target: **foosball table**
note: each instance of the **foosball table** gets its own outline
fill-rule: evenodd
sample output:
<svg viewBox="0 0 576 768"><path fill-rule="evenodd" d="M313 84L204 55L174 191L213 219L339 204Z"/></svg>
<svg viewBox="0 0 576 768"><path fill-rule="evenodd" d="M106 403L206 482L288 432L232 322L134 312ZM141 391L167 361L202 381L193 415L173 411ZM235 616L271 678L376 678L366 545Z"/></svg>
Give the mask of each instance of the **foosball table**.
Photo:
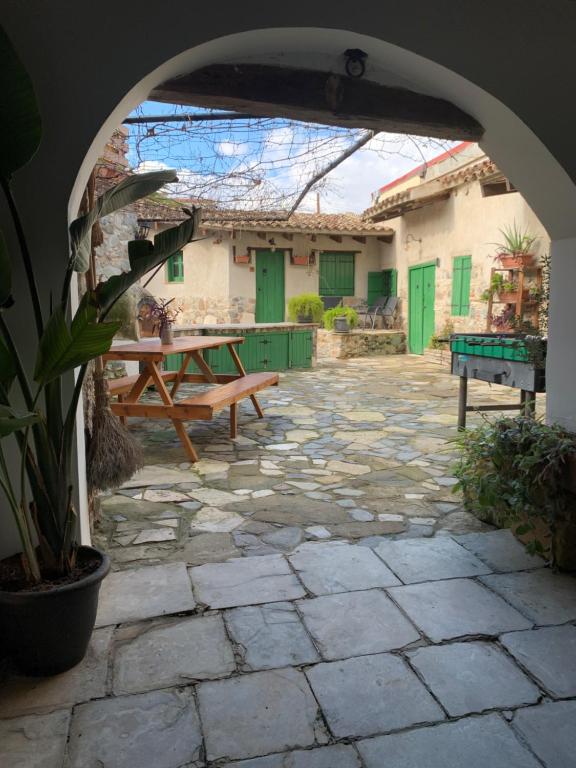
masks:
<svg viewBox="0 0 576 768"><path fill-rule="evenodd" d="M537 393L545 392L545 372L546 340L540 337L523 334L467 333L455 333L450 336L451 364L451 373L460 377L458 416L458 428L462 430L466 425L466 416L467 412L519 410L528 415L534 415ZM468 405L468 382L470 378L521 390L519 404L504 404Z"/></svg>

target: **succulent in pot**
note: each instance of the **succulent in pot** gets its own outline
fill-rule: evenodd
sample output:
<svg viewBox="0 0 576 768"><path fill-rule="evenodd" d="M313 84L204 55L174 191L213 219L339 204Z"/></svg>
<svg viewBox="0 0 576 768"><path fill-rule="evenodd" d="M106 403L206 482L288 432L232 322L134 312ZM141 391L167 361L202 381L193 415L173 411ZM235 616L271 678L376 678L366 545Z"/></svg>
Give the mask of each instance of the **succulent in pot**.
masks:
<svg viewBox="0 0 576 768"><path fill-rule="evenodd" d="M41 141L42 127L32 83L4 31L0 27L0 55L12 86L5 92L4 110L19 119L3 121L0 127L0 185L13 222L14 246L10 255L0 232L0 491L4 498L0 508L0 525L7 526L11 517L20 538L20 550L0 561L0 619L2 650L21 671L31 674L51 674L64 671L80 661L86 650L95 621L99 587L109 568L108 557L94 548L79 546L75 494L74 452L77 407L89 361L108 352L120 323L107 320L108 313L125 292L151 270L157 268L192 239L199 215L193 210L182 224L156 235L153 242L139 239L128 244L130 270L100 283L84 294L75 312L70 312L70 287L75 274L88 271L92 229L97 220L177 180L173 170L129 176L98 198L93 206L70 225L70 250L66 257L61 289L52 302L42 302L34 267L42 255L31 252L11 184L13 174L33 157ZM14 314L29 301L32 307L32 322L22 350L16 342L13 330L22 317ZM21 259L28 289L12 290L12 259ZM36 353L33 371L25 367L23 351Z"/></svg>
<svg viewBox="0 0 576 768"><path fill-rule="evenodd" d="M500 262L503 268L512 269L517 269L532 265L534 260L534 255L532 251L532 247L538 238L521 229L514 220L512 225L499 230L503 238L503 242L493 244L499 249L496 257Z"/></svg>

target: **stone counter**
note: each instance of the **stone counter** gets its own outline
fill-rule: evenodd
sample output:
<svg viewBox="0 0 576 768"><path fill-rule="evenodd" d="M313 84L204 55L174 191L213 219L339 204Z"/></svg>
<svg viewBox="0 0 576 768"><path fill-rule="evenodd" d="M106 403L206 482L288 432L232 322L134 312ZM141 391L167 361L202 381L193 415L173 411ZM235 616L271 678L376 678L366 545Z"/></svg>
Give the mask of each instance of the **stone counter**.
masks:
<svg viewBox="0 0 576 768"><path fill-rule="evenodd" d="M402 354L406 353L406 339L404 331L394 330L355 330L348 333L340 334L320 329L317 333L317 359L343 359L357 357L363 357Z"/></svg>

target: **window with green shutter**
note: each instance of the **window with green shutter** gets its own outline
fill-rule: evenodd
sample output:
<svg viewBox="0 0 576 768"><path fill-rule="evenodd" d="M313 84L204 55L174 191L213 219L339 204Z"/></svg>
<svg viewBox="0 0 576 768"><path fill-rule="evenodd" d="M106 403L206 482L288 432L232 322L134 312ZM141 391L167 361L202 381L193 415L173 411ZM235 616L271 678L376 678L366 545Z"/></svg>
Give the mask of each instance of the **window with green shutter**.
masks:
<svg viewBox="0 0 576 768"><path fill-rule="evenodd" d="M472 261L471 256L459 256L454 258L453 263L452 297L451 312L452 316L468 316L470 312L470 290Z"/></svg>
<svg viewBox="0 0 576 768"><path fill-rule="evenodd" d="M319 275L319 293L323 296L355 296L355 254L352 252L320 252Z"/></svg>
<svg viewBox="0 0 576 768"><path fill-rule="evenodd" d="M167 282L184 282L184 275L183 252L180 251L170 256L166 263Z"/></svg>
<svg viewBox="0 0 576 768"><path fill-rule="evenodd" d="M383 271L383 284L384 290L383 295L393 297L397 296L397 269L387 269Z"/></svg>
<svg viewBox="0 0 576 768"><path fill-rule="evenodd" d="M369 272L367 284L367 300L368 306L373 307L378 298L383 297L397 296L397 269L386 269L376 272Z"/></svg>

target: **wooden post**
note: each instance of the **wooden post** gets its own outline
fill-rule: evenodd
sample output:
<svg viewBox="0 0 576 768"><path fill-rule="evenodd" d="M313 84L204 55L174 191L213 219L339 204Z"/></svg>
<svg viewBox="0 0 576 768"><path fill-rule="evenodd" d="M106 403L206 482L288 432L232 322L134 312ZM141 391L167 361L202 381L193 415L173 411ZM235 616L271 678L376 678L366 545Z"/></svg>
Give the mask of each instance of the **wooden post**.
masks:
<svg viewBox="0 0 576 768"><path fill-rule="evenodd" d="M230 404L230 436L233 440L237 435L237 404L238 403L234 402Z"/></svg>
<svg viewBox="0 0 576 768"><path fill-rule="evenodd" d="M467 377L460 375L458 411L458 430L463 431L466 427L467 390Z"/></svg>

